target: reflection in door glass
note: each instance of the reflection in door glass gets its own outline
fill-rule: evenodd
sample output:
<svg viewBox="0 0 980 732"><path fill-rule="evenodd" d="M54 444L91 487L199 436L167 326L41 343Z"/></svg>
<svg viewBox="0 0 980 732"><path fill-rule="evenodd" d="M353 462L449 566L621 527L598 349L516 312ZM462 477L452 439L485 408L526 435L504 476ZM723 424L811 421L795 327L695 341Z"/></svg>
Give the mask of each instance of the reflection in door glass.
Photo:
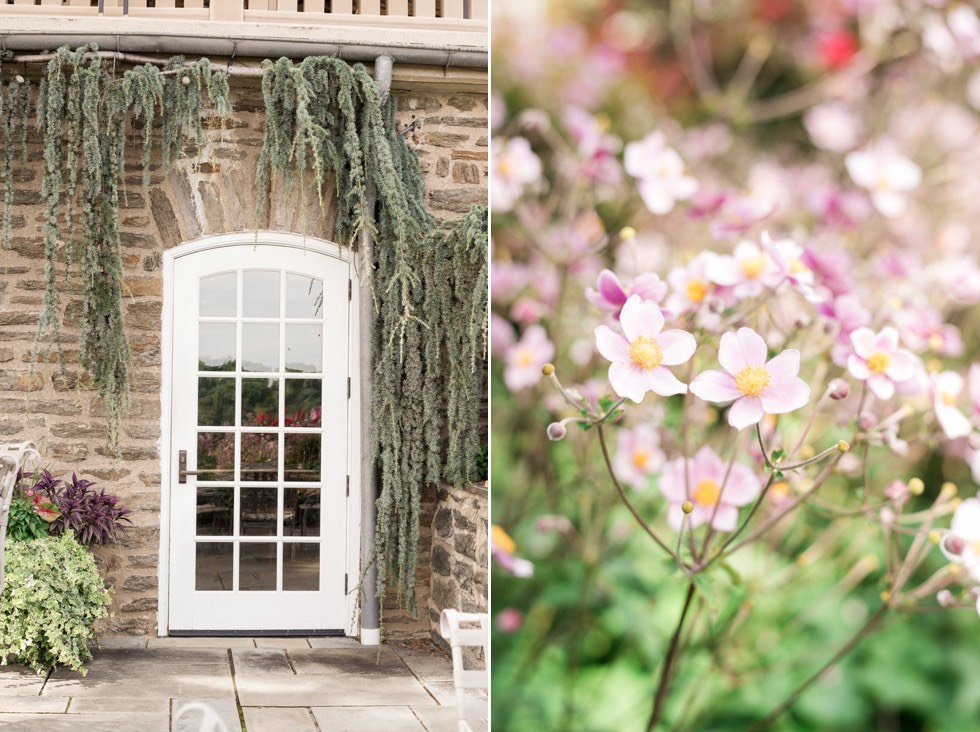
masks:
<svg viewBox="0 0 980 732"><path fill-rule="evenodd" d="M214 378L200 377L198 381L198 426L230 426L234 424L235 412L235 378Z"/></svg>
<svg viewBox="0 0 980 732"><path fill-rule="evenodd" d="M322 368L322 326L307 324L286 324L286 372L306 372L319 373Z"/></svg>
<svg viewBox="0 0 980 732"><path fill-rule="evenodd" d="M239 579L239 591L274 591L276 587L277 543L243 543L239 544L240 556Z"/></svg>
<svg viewBox="0 0 980 732"><path fill-rule="evenodd" d="M234 371L236 367L236 336L235 331L236 327L234 323L201 323L199 329L199 348L198 369L209 371Z"/></svg>
<svg viewBox="0 0 980 732"><path fill-rule="evenodd" d="M285 434L285 450L284 461L285 481L320 481L321 453L321 434Z"/></svg>
<svg viewBox="0 0 980 732"><path fill-rule="evenodd" d="M286 318L318 318L322 316L323 294L323 281L317 278L289 273L286 276Z"/></svg>
<svg viewBox="0 0 980 732"><path fill-rule="evenodd" d="M320 490L316 488L284 488L283 517L283 535L288 536L320 536Z"/></svg>
<svg viewBox="0 0 980 732"><path fill-rule="evenodd" d="M266 482L278 480L278 435L274 433L241 433L241 481L259 481Z"/></svg>
<svg viewBox="0 0 980 732"><path fill-rule="evenodd" d="M305 427L321 427L321 421L322 383L320 379L287 379L285 383L285 402L286 426Z"/></svg>
<svg viewBox="0 0 980 732"><path fill-rule="evenodd" d="M233 532L233 521L234 487L223 487L219 488L197 488L197 536L231 536Z"/></svg>
<svg viewBox="0 0 980 732"><path fill-rule="evenodd" d="M280 271L245 271L243 275L243 317L278 317L280 302Z"/></svg>
<svg viewBox="0 0 980 732"><path fill-rule="evenodd" d="M319 564L320 544L314 543L286 543L283 547L283 591L319 591Z"/></svg>
<svg viewBox="0 0 980 732"><path fill-rule="evenodd" d="M279 425L279 380L274 378L242 378L242 426L266 426L273 427Z"/></svg>
<svg viewBox="0 0 980 732"><path fill-rule="evenodd" d="M279 370L279 325L275 323L246 323L242 325L243 333L242 353L243 371L258 372L275 372Z"/></svg>
<svg viewBox="0 0 980 732"><path fill-rule="evenodd" d="M278 488L265 488L243 487L241 491L240 502L241 509L240 522L240 536L273 536L277 535L278 501Z"/></svg>
<svg viewBox="0 0 980 732"><path fill-rule="evenodd" d="M231 272L201 278L200 285L199 316L204 317L232 317L236 316L237 298L237 273Z"/></svg>
<svg viewBox="0 0 980 732"><path fill-rule="evenodd" d="M233 544L229 542L221 543L201 542L196 544L196 573L195 590L200 591L233 591Z"/></svg>
<svg viewBox="0 0 980 732"><path fill-rule="evenodd" d="M198 476L198 480L233 480L235 441L235 433L223 432L199 432L197 442L197 470L202 471Z"/></svg>

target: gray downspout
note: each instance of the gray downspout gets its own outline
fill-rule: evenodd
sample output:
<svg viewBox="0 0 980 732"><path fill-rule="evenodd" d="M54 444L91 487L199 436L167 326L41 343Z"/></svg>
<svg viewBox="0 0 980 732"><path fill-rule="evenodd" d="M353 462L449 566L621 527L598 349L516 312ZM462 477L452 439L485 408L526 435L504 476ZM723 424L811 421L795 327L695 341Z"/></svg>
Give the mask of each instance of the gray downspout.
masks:
<svg viewBox="0 0 980 732"><path fill-rule="evenodd" d="M380 641L380 617L377 590L377 569L374 563L363 573L363 566L373 555L376 530L376 504L378 492L373 449L372 424L373 366L372 362L373 320L374 307L371 289L374 243L368 230L361 233L359 245L359 269L361 273L359 284L360 391L361 485L361 556L363 577L360 619L360 638L363 645L378 645ZM394 58L383 54L376 59L374 76L383 104L390 94ZM375 196L372 182L369 177L366 183L367 202L370 210L374 210Z"/></svg>

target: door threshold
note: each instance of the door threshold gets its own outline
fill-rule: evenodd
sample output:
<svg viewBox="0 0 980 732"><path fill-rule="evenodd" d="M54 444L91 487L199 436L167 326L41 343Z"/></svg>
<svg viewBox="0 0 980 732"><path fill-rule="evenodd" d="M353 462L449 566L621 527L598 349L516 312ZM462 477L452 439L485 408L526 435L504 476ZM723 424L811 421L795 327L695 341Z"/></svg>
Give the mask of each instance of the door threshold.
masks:
<svg viewBox="0 0 980 732"><path fill-rule="evenodd" d="M342 629L326 630L311 630L300 629L296 630L168 630L169 637L261 637L265 638L288 637L345 637L346 633Z"/></svg>

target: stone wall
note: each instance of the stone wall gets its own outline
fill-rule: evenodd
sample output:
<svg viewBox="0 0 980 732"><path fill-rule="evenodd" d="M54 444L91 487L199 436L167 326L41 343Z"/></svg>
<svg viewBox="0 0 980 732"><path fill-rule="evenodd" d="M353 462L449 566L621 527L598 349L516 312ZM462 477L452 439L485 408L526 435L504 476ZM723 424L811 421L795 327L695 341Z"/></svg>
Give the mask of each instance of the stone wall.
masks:
<svg viewBox="0 0 980 732"><path fill-rule="evenodd" d="M488 567L488 495L486 485L482 484L456 489L441 487L438 492L437 504L432 523L431 578L431 595L429 599L429 623L431 638L448 649L439 631L441 610L452 608L465 612L487 613ZM468 665L483 660L477 651L466 651Z"/></svg>
<svg viewBox="0 0 980 732"><path fill-rule="evenodd" d="M133 510L133 526L119 544L96 551L106 579L114 586L113 615L102 627L103 633L155 634L156 621L161 482L160 472L162 257L164 250L203 236L254 228L255 167L262 140L264 107L258 82L232 80L233 118L209 118L203 145L188 143L168 172L155 166L148 191L142 188L138 131L130 131L125 193L120 195L120 217L125 273L125 322L131 348L132 407L121 426L121 460L105 449L105 408L78 367L78 329L81 307L73 281L59 284L65 316L63 339L66 371L62 376L52 353L31 372L30 360L41 303L44 273L43 246L44 208L39 190L43 166L41 141L31 121L28 163L17 168L11 251L0 252L0 440L32 440L39 444L46 465L56 474L77 473L95 480ZM408 137L421 156L431 210L442 217L459 218L471 204L487 202L487 94L428 86L424 92L399 91L399 128L419 118L423 126ZM331 212L319 213L314 192L307 195L305 210L297 205L297 193L276 185L272 192L268 216L257 224L261 228L330 237ZM420 541L420 578L428 587L427 565L428 537Z"/></svg>

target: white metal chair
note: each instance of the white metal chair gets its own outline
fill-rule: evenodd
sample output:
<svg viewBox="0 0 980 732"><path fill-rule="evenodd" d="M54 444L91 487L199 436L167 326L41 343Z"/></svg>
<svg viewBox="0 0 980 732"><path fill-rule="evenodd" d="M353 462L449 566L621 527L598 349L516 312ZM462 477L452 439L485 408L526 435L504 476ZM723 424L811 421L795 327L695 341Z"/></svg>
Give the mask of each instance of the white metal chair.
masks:
<svg viewBox="0 0 980 732"><path fill-rule="evenodd" d="M441 613L440 632L450 645L452 654L453 676L456 695L458 722L458 732L474 732L468 720L486 719L488 716L487 703L468 701L466 695L468 689L488 689L488 669L469 670L464 668L463 647L482 647L485 659L488 642L488 615L479 613L463 613L453 609L446 609Z"/></svg>
<svg viewBox="0 0 980 732"><path fill-rule="evenodd" d="M0 594L4 586L4 560L6 536L9 514L9 510L18 473L27 460L33 458L39 462L40 456L33 442L23 442L7 445L0 445Z"/></svg>

